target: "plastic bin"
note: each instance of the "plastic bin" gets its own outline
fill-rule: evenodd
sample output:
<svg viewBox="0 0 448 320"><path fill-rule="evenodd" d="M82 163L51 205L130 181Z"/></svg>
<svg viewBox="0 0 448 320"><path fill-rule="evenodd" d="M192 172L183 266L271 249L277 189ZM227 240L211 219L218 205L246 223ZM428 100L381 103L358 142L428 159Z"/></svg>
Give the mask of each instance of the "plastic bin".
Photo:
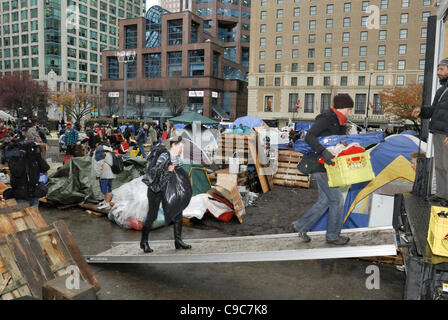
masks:
<svg viewBox="0 0 448 320"><path fill-rule="evenodd" d="M370 160L370 154L366 152L339 157L332 159L336 163L333 165L329 165L325 164L326 171L328 176L328 182L330 187L336 187L349 185L372 180L375 177Z"/></svg>
<svg viewBox="0 0 448 320"><path fill-rule="evenodd" d="M432 206L427 240L431 248L433 254L441 256L448 257L448 218L439 217L438 213L445 211L448 215L448 208L446 207Z"/></svg>

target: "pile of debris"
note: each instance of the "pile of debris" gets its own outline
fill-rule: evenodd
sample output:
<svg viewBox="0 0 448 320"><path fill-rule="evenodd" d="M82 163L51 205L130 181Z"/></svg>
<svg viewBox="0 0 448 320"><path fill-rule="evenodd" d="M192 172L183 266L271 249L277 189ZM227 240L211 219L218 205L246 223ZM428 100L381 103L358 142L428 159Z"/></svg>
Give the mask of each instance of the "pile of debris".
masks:
<svg viewBox="0 0 448 320"><path fill-rule="evenodd" d="M52 300L96 300L96 293L100 290L100 286L64 222L57 221L49 225L44 221L37 207L29 207L24 204L18 204L15 199L4 200L0 195L0 300L25 299ZM7 188L2 184L0 194Z"/></svg>

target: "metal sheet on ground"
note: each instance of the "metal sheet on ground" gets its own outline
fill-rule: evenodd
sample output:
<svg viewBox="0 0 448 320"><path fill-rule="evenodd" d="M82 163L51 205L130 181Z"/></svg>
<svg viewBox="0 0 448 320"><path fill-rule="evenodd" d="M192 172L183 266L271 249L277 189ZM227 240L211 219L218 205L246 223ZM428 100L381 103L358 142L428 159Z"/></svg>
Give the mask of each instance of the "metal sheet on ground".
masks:
<svg viewBox="0 0 448 320"><path fill-rule="evenodd" d="M285 234L239 237L195 239L183 239L187 243L192 245L192 250L174 250L174 240L150 241L150 245L154 252L145 255L139 246L139 242L116 242L111 249L96 255L85 256L88 263L208 263L233 262L281 261L365 257L393 255L397 255L396 232L391 226L382 228L364 228L343 230L342 233L350 237L350 241L347 245L341 246L325 243L325 232L308 232L312 241L306 244L295 234Z"/></svg>

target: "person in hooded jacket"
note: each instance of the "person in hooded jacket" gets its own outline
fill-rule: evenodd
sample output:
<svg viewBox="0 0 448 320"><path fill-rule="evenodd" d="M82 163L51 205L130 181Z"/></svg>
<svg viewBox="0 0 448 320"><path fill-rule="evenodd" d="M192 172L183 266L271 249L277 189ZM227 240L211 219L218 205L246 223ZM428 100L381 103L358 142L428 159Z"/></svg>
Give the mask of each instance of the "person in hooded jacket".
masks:
<svg viewBox="0 0 448 320"><path fill-rule="evenodd" d="M414 108L411 116L416 117L420 116L424 119L431 119L429 125L429 130L433 135L434 155L434 159L436 178L436 193L428 197L428 200L434 202L440 202L440 205L444 207L448 207L448 57L439 62L437 73L441 86L436 93L432 105Z"/></svg>
<svg viewBox="0 0 448 320"><path fill-rule="evenodd" d="M293 227L297 231L300 238L307 242L312 241L307 234L327 211L329 209L328 221L328 225L326 233L326 242L337 245L344 245L351 239L340 235L343 223L344 213L344 199L341 190L337 187L329 187L327 174L323 164L320 169L312 174L318 185L319 196L318 200L305 214L302 218L293 222ZM305 141L317 154L322 155L325 162L329 165L333 163L334 155L318 142L318 137L337 135L345 135L347 130L345 125L347 118L353 106L353 101L348 94L339 94L334 97L333 106L316 117L315 121L305 137Z"/></svg>
<svg viewBox="0 0 448 320"><path fill-rule="evenodd" d="M112 171L113 161L112 152L114 152L112 148L109 146L107 141L104 141L97 147L93 155L92 160L92 169L95 176L99 181L101 191L104 196L104 200L99 204L97 208L100 209L109 210L111 207L112 191L112 183L116 176Z"/></svg>
<svg viewBox="0 0 448 320"><path fill-rule="evenodd" d="M156 157L154 166L150 166L146 175L150 177L151 181L148 186L147 197L148 197L149 207L148 214L143 226L140 246L146 254L147 253L153 252L148 243L148 237L153 223L157 217L160 204L164 195L163 190L166 183L166 179L169 173L175 171L175 166L180 164L180 156L183 152L183 144L181 136L175 137L170 139L170 150L161 148ZM182 211L178 212L164 212L166 225L173 221L173 229L176 249L191 249L191 245L184 243L181 237L182 229Z"/></svg>

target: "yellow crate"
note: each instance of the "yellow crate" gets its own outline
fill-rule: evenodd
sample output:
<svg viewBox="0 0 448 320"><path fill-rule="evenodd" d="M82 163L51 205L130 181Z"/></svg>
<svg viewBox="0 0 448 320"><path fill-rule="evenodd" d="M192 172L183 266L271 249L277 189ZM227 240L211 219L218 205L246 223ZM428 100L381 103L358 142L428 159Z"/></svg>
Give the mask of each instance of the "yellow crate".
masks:
<svg viewBox="0 0 448 320"><path fill-rule="evenodd" d="M448 212L448 208L446 207L432 206L427 240L432 250L433 254L448 257L448 218L439 217L437 214L443 211Z"/></svg>
<svg viewBox="0 0 448 320"><path fill-rule="evenodd" d="M326 171L328 176L328 182L330 187L338 187L372 180L375 177L370 160L370 154L366 152L361 153L338 157L332 160L336 163L333 165L329 165L325 164Z"/></svg>

